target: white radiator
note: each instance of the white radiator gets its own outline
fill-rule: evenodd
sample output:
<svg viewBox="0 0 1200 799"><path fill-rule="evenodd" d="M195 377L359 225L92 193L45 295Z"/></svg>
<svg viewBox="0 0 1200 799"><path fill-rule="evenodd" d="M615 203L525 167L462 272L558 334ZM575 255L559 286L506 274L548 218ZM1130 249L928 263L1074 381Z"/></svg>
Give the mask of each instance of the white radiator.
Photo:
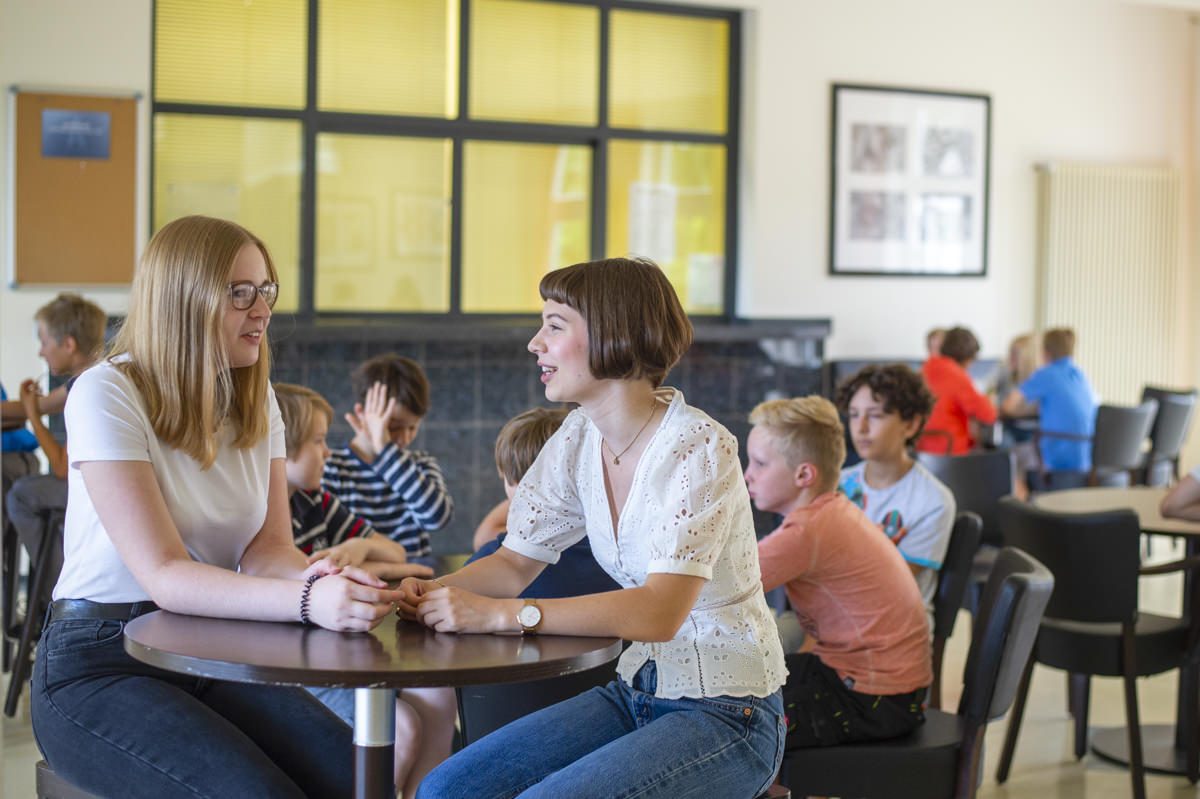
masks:
<svg viewBox="0 0 1200 799"><path fill-rule="evenodd" d="M1038 167L1039 212L1038 285L1036 322L1039 332L1056 327L1073 327L1076 332L1076 358L1105 403L1136 404L1146 383L1170 387L1178 384L1185 373L1185 353L1180 328L1187 301L1182 259L1182 178L1176 169L1155 167L1107 166L1057 163Z"/></svg>

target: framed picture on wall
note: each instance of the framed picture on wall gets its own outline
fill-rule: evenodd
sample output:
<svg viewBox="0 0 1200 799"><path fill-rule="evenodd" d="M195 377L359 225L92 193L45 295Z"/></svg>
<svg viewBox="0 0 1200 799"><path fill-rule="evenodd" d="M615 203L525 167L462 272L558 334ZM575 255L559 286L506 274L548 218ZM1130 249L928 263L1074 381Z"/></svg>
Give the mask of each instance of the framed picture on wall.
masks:
<svg viewBox="0 0 1200 799"><path fill-rule="evenodd" d="M983 95L836 83L832 88L832 131L829 272L834 275L985 276L987 269L988 204L990 148L990 97Z"/></svg>

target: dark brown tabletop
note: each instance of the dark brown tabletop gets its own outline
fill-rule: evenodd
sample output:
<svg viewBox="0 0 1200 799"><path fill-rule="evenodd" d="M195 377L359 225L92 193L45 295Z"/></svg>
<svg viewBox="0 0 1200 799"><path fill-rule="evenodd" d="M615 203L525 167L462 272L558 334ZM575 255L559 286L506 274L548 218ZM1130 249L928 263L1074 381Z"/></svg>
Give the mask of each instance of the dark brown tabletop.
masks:
<svg viewBox="0 0 1200 799"><path fill-rule="evenodd" d="M126 625L125 649L133 658L167 670L229 681L317 686L386 687L456 686L533 680L586 670L615 659L621 652L620 639L593 637L447 634L433 632L415 623L390 618L370 633L341 633L295 624L209 618L158 611L138 618Z"/></svg>

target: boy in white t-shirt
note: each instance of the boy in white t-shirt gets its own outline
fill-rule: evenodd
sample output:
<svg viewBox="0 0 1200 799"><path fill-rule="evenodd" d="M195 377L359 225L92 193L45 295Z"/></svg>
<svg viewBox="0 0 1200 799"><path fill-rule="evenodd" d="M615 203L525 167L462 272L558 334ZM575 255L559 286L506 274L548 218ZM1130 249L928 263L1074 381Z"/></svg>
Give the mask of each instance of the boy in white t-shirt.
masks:
<svg viewBox="0 0 1200 799"><path fill-rule="evenodd" d="M951 491L913 458L910 451L928 417L934 400L919 374L902 364L867 366L840 385L837 397L838 409L847 416L852 442L862 461L843 470L838 488L895 542L918 583L932 628L932 607L938 575L948 544L957 508Z"/></svg>

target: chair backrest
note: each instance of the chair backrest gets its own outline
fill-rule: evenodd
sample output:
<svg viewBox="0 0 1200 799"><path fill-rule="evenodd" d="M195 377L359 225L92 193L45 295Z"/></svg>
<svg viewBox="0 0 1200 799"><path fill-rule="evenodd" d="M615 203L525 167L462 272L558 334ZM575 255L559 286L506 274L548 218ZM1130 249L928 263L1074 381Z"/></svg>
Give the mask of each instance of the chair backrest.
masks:
<svg viewBox="0 0 1200 799"><path fill-rule="evenodd" d="M1158 400L1148 399L1135 407L1101 405L1097 411L1092 456L1093 468L1097 470L1131 470L1139 467L1143 459L1143 446L1150 434L1158 408Z"/></svg>
<svg viewBox="0 0 1200 799"><path fill-rule="evenodd" d="M1137 614L1140 528L1137 515L1130 509L1090 513L1060 513L1046 510L1008 498L1000 503L1000 520L1006 543L1024 550L1045 565L1056 578L1056 590L1045 615L1050 618L1093 623L1132 622Z"/></svg>
<svg viewBox="0 0 1200 799"><path fill-rule="evenodd" d="M1048 569L1028 554L1007 546L1000 551L983 593L964 672L964 689L957 711L975 726L1004 715L1012 704L1020 678L1029 659L1045 609L1055 586L1055 579Z"/></svg>
<svg viewBox="0 0 1200 799"><path fill-rule="evenodd" d="M1000 498L1012 493L1014 468L1013 457L1010 452L1001 450L952 456L918 453L918 459L930 472L949 488L955 499L957 511L969 511L978 515L982 523L982 542L996 547L1003 544L998 524L997 509Z"/></svg>
<svg viewBox="0 0 1200 799"><path fill-rule="evenodd" d="M1197 401L1197 393L1195 389L1183 392L1148 386L1143 389L1142 400L1158 400L1159 406L1150 434L1151 444L1151 457L1156 460L1168 460L1177 458L1183 445L1186 440Z"/></svg>
<svg viewBox="0 0 1200 799"><path fill-rule="evenodd" d="M530 713L573 697L593 687L606 685L615 678L617 660L577 673L528 682L463 686L457 689L461 738L464 747L503 726Z"/></svg>
<svg viewBox="0 0 1200 799"><path fill-rule="evenodd" d="M982 533L982 523L978 515L969 511L958 513L939 574L937 587L933 603L934 619L934 634L936 638L948 639L952 634L959 610L962 605L966 590L971 581L971 570L974 557L980 545Z"/></svg>

